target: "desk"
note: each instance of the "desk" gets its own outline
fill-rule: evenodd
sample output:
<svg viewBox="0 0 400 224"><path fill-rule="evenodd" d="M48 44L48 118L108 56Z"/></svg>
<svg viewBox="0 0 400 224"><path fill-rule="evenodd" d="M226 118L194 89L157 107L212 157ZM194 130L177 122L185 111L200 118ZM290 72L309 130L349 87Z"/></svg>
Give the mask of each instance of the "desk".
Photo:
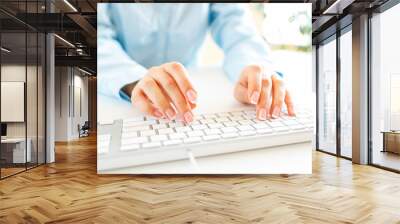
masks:
<svg viewBox="0 0 400 224"><path fill-rule="evenodd" d="M272 174L283 173L292 174L296 173L303 174L308 174L312 172L312 143L306 143L289 145L227 154L197 158L197 166L195 166L188 160L177 161L134 167L130 167L104 172L101 174L141 174L145 173L150 174L193 174L198 173L221 174ZM231 109L246 108L247 106L241 104L236 101L233 96L233 84L226 78L221 69L215 68L203 68L189 71L191 80L198 93L198 106L193 113L204 113L228 111ZM119 99L98 94L98 120L106 122L112 120L126 118L139 115L141 113L133 108L129 103Z"/></svg>
<svg viewBox="0 0 400 224"><path fill-rule="evenodd" d="M400 154L400 131L384 131L380 133L384 134L383 135L383 151L381 152L390 152L398 154Z"/></svg>
<svg viewBox="0 0 400 224"><path fill-rule="evenodd" d="M25 138L4 138L6 139L1 139L1 144L7 147L6 148L2 148L2 156L4 159L3 153L9 151L12 153L12 159L11 161L11 156L7 161L7 157L5 162L9 163L13 163L15 164L29 162L31 161L31 139L29 138L26 140L28 144L27 143L26 152L25 149ZM6 146L15 145L11 149Z"/></svg>

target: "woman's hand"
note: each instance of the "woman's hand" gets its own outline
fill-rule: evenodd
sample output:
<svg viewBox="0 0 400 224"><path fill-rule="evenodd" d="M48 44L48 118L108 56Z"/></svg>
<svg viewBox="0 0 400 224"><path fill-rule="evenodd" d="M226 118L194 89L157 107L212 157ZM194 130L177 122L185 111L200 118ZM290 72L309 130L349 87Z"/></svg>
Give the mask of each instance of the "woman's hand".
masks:
<svg viewBox="0 0 400 224"><path fill-rule="evenodd" d="M282 78L276 74L264 74L262 67L257 65L250 65L243 70L234 90L234 96L238 101L244 103L256 105L256 115L258 119L265 120L268 118L277 118L281 115L283 103L285 103L287 108L288 114L293 117L295 114L291 97L289 91L285 88L285 84Z"/></svg>
<svg viewBox="0 0 400 224"><path fill-rule="evenodd" d="M132 104L146 114L160 118L165 117L169 119L174 119L177 115L187 123L193 121L193 115L192 110L196 105L197 93L194 89L188 78L188 75L186 70L182 64L175 62L171 62L162 65L150 68L146 76L141 79L132 90L131 99Z"/></svg>

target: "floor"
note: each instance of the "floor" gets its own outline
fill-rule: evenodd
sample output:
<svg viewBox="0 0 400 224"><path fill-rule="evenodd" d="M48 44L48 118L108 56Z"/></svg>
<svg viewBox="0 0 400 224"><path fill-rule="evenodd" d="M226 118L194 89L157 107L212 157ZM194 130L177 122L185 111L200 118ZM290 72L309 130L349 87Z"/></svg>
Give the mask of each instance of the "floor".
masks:
<svg viewBox="0 0 400 224"><path fill-rule="evenodd" d="M2 178L5 177L21 172L25 170L25 166L24 168L1 168L1 176Z"/></svg>
<svg viewBox="0 0 400 224"><path fill-rule="evenodd" d="M25 165L19 165L19 167L13 167L1 168L1 178L3 178L16 174L20 172L22 172L26 170ZM36 164L27 164L27 169L35 168Z"/></svg>
<svg viewBox="0 0 400 224"><path fill-rule="evenodd" d="M382 152L378 150L375 150L373 154L373 163L376 164L394 169L399 170L400 170L400 155L398 154L393 153L389 152Z"/></svg>
<svg viewBox="0 0 400 224"><path fill-rule="evenodd" d="M400 224L400 175L369 166L352 165L349 161L318 152L313 155L314 164L312 175L241 175L215 176L208 175L198 176L132 176L122 175L118 176L104 175L100 176L96 174L96 141L93 136L67 144L56 144L56 163L39 167L1 181L0 182L0 223L178 223L395 223Z"/></svg>

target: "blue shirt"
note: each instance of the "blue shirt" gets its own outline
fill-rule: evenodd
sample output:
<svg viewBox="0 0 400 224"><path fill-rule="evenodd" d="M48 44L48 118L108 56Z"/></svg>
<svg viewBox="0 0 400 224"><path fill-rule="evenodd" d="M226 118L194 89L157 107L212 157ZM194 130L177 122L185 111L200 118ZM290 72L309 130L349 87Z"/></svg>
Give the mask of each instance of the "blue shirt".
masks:
<svg viewBox="0 0 400 224"><path fill-rule="evenodd" d="M198 51L205 39L207 32L211 32L212 37L224 53L224 62L223 67L225 72L232 81L237 80L243 68L248 65L255 64L263 65L266 69L272 67L268 58L268 48L262 37L258 35L248 12L245 4L207 3L173 3L169 4L165 3L154 4L150 3L137 3L133 4L115 3L98 3L98 51L98 76L99 92L108 95L121 96L121 88L140 79L147 73L147 69L153 66L157 66L167 62L177 61L186 66L196 65Z"/></svg>

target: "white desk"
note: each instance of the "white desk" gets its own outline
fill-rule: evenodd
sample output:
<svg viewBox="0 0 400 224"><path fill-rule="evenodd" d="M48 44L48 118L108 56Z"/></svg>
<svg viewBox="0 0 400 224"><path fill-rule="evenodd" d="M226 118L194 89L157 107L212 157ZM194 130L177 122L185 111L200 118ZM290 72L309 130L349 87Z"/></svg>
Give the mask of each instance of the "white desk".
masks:
<svg viewBox="0 0 400 224"><path fill-rule="evenodd" d="M197 166L194 166L189 160L185 160L162 163L136 167L130 167L103 172L109 174L200 174L272 174L283 173L292 174L296 173L301 174L308 174L312 172L312 147L311 142L263 149L240 152L200 158L197 158ZM232 108L246 107L233 99L233 85L223 74L222 70L214 68L204 68L204 69L189 70L193 84L198 92L198 108L195 109L194 113L204 113L228 111ZM98 94L98 121L106 121L126 118L139 115L140 111L133 109L129 102Z"/></svg>
<svg viewBox="0 0 400 224"><path fill-rule="evenodd" d="M8 145L15 145L15 147L13 147L13 158L12 163L25 163L26 158L27 159L26 163L31 161L31 139L29 138L27 138L27 144L25 144L25 138L4 138L6 139L1 139L1 144ZM26 150L25 152L25 145L27 145Z"/></svg>

